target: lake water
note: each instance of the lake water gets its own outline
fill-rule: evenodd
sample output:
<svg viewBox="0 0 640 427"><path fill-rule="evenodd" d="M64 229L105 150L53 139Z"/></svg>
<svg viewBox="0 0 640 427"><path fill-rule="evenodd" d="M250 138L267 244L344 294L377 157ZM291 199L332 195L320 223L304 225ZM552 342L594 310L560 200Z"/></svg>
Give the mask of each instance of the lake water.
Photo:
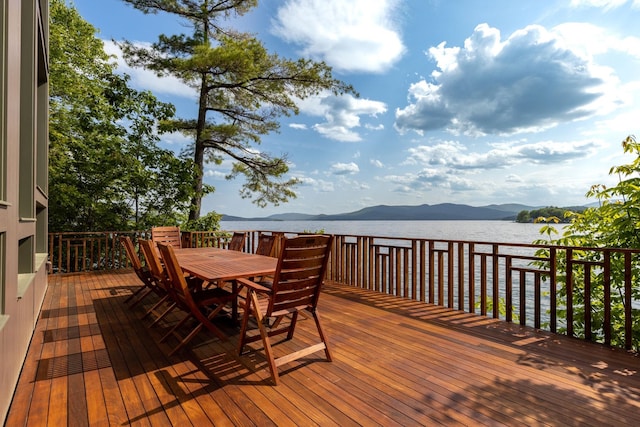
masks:
<svg viewBox="0 0 640 427"><path fill-rule="evenodd" d="M457 240L479 242L510 243L528 244L542 237L539 231L543 224L520 223L505 221L488 221L484 220L468 221L440 220L436 221L221 221L222 230L249 230L299 232L322 230L332 234L383 237L392 239L400 237L439 240ZM532 327L534 303L533 276L529 274L526 279L526 322ZM548 321L547 312L551 304L548 296L543 295L540 302L542 309L542 322ZM508 253L532 256L534 249L510 247ZM513 295L514 312L519 312L519 286L514 286ZM500 296L504 298L504 276L500 277ZM515 260L514 265L528 265L529 261ZM475 293L476 302L480 300L479 286ZM504 269L504 259L500 259L500 272ZM560 234L564 225L559 224L555 226ZM479 271L476 271L476 283L480 283ZM487 281L491 283L491 272L489 272ZM489 288L487 294L490 300L492 292ZM454 273L454 283L457 279L457 269ZM457 304L457 292L454 297ZM465 295L465 304L468 297ZM479 304L476 310L479 313ZM446 277L447 270L443 272Z"/></svg>
<svg viewBox="0 0 640 427"><path fill-rule="evenodd" d="M252 230L297 232L322 230L326 233L345 235L356 235L390 237L402 237L432 239L476 241L510 243L530 243L542 237L539 232L542 224L520 223L508 221L489 221L485 220L469 221L455 221L440 220L436 221L221 221L222 230ZM563 225L559 224L555 227L560 233Z"/></svg>

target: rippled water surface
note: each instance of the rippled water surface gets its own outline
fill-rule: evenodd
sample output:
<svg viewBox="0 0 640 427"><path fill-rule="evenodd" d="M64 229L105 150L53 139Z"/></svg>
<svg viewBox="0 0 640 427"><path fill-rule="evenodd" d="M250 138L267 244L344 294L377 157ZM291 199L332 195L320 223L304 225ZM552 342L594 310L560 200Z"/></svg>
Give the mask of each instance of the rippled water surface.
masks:
<svg viewBox="0 0 640 427"><path fill-rule="evenodd" d="M514 243L529 243L540 238L540 224L524 224L507 221L449 221L440 221L224 221L220 223L224 230L248 230L285 231L295 232L323 230L327 233L393 237L405 237L433 239L479 241ZM562 225L555 226L560 233Z"/></svg>

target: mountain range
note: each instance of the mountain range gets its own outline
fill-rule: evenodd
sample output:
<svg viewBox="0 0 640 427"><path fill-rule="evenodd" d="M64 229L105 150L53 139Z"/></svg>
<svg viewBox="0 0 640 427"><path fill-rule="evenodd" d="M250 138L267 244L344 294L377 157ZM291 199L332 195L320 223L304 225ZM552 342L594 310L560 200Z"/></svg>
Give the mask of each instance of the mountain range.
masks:
<svg viewBox="0 0 640 427"><path fill-rule="evenodd" d="M309 221L320 220L324 221L343 220L356 220L360 221L367 220L514 220L519 212L526 210L531 210L541 208L519 204L495 204L477 207L463 204L443 203L432 205L425 204L414 206L396 205L398 206L380 205L364 208L360 210L347 213L327 215L326 214L314 215L295 213L276 214L265 217L245 218L227 215L222 215L222 221L295 221L300 220Z"/></svg>

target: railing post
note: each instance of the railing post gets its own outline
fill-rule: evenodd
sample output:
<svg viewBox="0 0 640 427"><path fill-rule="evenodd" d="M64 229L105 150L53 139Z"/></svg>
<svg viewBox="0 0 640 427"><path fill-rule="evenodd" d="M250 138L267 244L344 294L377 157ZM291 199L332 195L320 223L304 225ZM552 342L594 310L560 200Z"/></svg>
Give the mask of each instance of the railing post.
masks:
<svg viewBox="0 0 640 427"><path fill-rule="evenodd" d="M473 243L469 243L467 252L468 262L468 313L475 313L475 257L474 255L475 247Z"/></svg>
<svg viewBox="0 0 640 427"><path fill-rule="evenodd" d="M429 240L428 254L429 260L429 267L428 271L429 277L429 303L434 304L435 302L435 285L434 281L435 269L435 263L434 242L431 240Z"/></svg>
<svg viewBox="0 0 640 427"><path fill-rule="evenodd" d="M584 318L585 340L592 340L592 330L591 325L592 321L591 304L591 264L583 264L584 274Z"/></svg>
<svg viewBox="0 0 640 427"><path fill-rule="evenodd" d="M510 256L505 257L505 293L506 315L506 322L512 322L512 288L513 284L512 273L511 266L512 268L512 260ZM499 312L499 307L495 305L495 294L494 297L494 315L496 311ZM522 313L522 306L520 310Z"/></svg>
<svg viewBox="0 0 640 427"><path fill-rule="evenodd" d="M567 316L566 320L567 324L567 336L574 336L573 317L573 260L572 262L573 253L572 249L566 249L566 298Z"/></svg>
<svg viewBox="0 0 640 427"><path fill-rule="evenodd" d="M550 249L549 265L550 264L549 270L550 278L549 282L550 290L549 288L550 298L550 328L551 332L556 333L557 331L557 262L557 252L556 248L552 247Z"/></svg>
<svg viewBox="0 0 640 427"><path fill-rule="evenodd" d="M611 321L611 282L610 278L611 266L611 252L607 249L604 253L604 263L603 267L604 281L604 317L603 321L604 335L604 341L606 345L611 345L611 339L612 326Z"/></svg>
<svg viewBox="0 0 640 427"><path fill-rule="evenodd" d="M624 292L625 334L625 347L628 351L632 349L633 328L632 317L632 273L631 252L624 252L624 259L625 268L624 275Z"/></svg>
<svg viewBox="0 0 640 427"><path fill-rule="evenodd" d="M492 269L493 289L492 293L493 301L493 318L498 319L499 317L499 260L498 256L499 250L499 246L496 244L492 244Z"/></svg>
<svg viewBox="0 0 640 427"><path fill-rule="evenodd" d="M458 251L457 257L458 275L458 310L464 311L464 249L464 245L461 241L457 243Z"/></svg>

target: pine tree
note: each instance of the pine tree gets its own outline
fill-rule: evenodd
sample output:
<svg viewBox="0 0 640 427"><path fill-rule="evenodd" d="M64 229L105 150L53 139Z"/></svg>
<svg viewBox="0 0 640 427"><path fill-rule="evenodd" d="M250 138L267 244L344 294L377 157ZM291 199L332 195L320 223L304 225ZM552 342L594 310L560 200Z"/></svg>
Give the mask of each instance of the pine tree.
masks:
<svg viewBox="0 0 640 427"><path fill-rule="evenodd" d="M193 138L191 154L198 169L197 177L193 185L194 192L189 219L197 219L200 214L202 196L211 189L203 185L203 170L205 162L219 164L228 157L235 163L228 179L241 175L246 179L239 194L244 198L252 198L254 203L262 207L269 203L276 205L296 196L293 190L298 180L285 178L288 168L286 155L275 156L257 148L261 141L261 137L279 129L278 118L298 113L295 99L303 99L326 90L336 93L355 93L352 87L334 78L330 67L324 63L306 59L290 60L268 52L261 42L252 35L224 28L222 24L228 18L245 14L257 5L257 0L122 0L145 13L165 12L174 15L186 23L191 33L175 35L160 35L158 41L148 48L125 42L121 43L125 58L130 65L147 68L161 75L173 75L198 91L198 112L195 118L170 120L164 122L163 131L179 131Z"/></svg>

